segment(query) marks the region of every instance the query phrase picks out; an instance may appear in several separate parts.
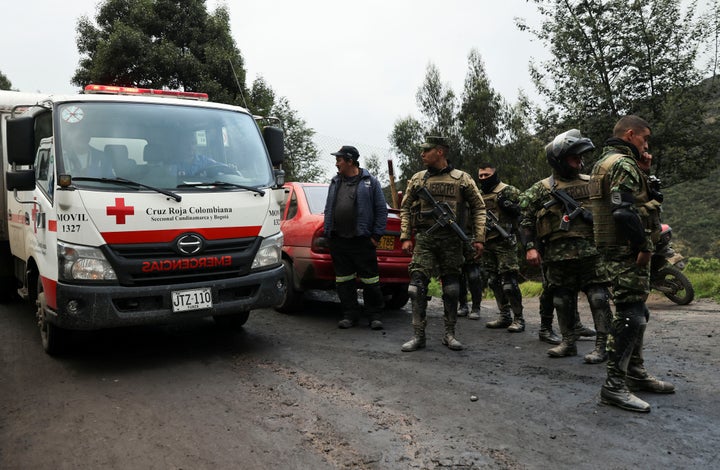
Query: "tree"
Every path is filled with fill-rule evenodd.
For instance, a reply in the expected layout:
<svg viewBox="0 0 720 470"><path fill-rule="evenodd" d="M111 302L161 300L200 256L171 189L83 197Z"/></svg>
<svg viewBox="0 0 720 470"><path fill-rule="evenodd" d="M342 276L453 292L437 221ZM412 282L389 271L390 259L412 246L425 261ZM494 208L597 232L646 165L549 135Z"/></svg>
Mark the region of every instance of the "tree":
<svg viewBox="0 0 720 470"><path fill-rule="evenodd" d="M306 122L298 116L298 112L291 108L287 99L283 97L273 106L272 115L280 119L285 131L285 158L283 165L286 181L314 182L319 180L324 173L319 164L319 151L313 141L314 131L306 126Z"/></svg>
<svg viewBox="0 0 720 470"><path fill-rule="evenodd" d="M450 153L449 158L455 167L462 166L462 157L460 151L460 140L457 123L457 108L456 97L450 86L441 82L439 71L435 65L429 64L427 68L425 79L423 83L416 93L416 102L423 117L421 121L411 117L397 121L390 136L390 140L398 156L400 171L400 181L405 182L416 172L423 169L422 162L419 157L420 152L419 145L423 142L426 135L438 135L446 137L450 143Z"/></svg>
<svg viewBox="0 0 720 470"><path fill-rule="evenodd" d="M685 14L680 13L679 0L609 0L534 0L544 19L540 29L530 29L522 20L518 20L519 29L528 30L548 46L553 58L539 65L531 64L531 74L537 88L553 107L557 117L552 131L556 133L572 127L579 128L599 144L609 135L616 120L624 114L639 114L652 124L654 137L651 142L655 170L668 184L703 175L708 167L716 165L719 160L717 130L702 124L706 115L706 95L699 86L702 74L695 66L701 46L708 36L707 22L695 18L696 1L691 1Z"/></svg>
<svg viewBox="0 0 720 470"><path fill-rule="evenodd" d="M463 164L469 168L476 168L479 162L491 159L492 152L498 143L501 131L502 120L505 104L503 99L491 86L485 70L484 64L478 50L472 49L468 58L468 71L466 76L458 118L462 140Z"/></svg>
<svg viewBox="0 0 720 470"><path fill-rule="evenodd" d="M10 90L12 89L12 85L9 79L1 72L0 73L0 90Z"/></svg>
<svg viewBox="0 0 720 470"><path fill-rule="evenodd" d="M100 7L94 23L88 17L81 17L77 25L77 44L81 59L71 83L82 87L90 83L98 83L207 92L213 101L246 106L243 96L247 96L243 59L230 33L228 10L225 6L220 6L212 13L208 13L204 0L106 0Z"/></svg>

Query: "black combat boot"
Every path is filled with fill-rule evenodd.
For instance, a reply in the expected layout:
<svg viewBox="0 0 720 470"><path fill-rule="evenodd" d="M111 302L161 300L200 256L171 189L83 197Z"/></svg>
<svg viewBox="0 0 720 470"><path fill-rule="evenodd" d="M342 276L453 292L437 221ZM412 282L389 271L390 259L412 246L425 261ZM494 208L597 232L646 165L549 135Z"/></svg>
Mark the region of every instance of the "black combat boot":
<svg viewBox="0 0 720 470"><path fill-rule="evenodd" d="M510 312L510 304L507 300L501 286L493 284L491 287L493 291L499 311L498 318L495 320L486 323L486 327L494 329L505 328L509 327L512 323L512 318Z"/></svg>
<svg viewBox="0 0 720 470"><path fill-rule="evenodd" d="M562 338L561 343L547 351L548 356L557 358L577 355L577 350L576 343L578 336L573 327L574 323L574 305L572 301L572 296L577 296L574 292L564 289L555 289L553 293L553 303L556 310Z"/></svg>
<svg viewBox="0 0 720 470"><path fill-rule="evenodd" d="M554 308L552 294L549 290L545 289L544 288L539 298L539 312L540 320L539 339L549 344L557 345L561 343L561 338L554 331L552 326L553 320L553 314Z"/></svg>
<svg viewBox="0 0 720 470"><path fill-rule="evenodd" d="M463 345L455 338L455 328L457 321L459 283L449 275L446 279L443 279L443 295L442 295L444 314L445 333L442 340L442 344L453 350L463 350Z"/></svg>
<svg viewBox="0 0 720 470"><path fill-rule="evenodd" d="M650 405L633 394L626 385L626 377L631 355L646 325L646 320L641 310L638 312L636 304L642 306L642 302L637 303L616 303L616 314L611 323L610 329L611 333L607 345L608 354L607 373L607 378L601 389L600 397L601 403L636 412L650 412Z"/></svg>
<svg viewBox="0 0 720 470"><path fill-rule="evenodd" d="M664 394L675 392L675 386L671 383L660 380L648 373L644 366L643 351L644 334L646 327L643 327L631 355L627 371L626 380L627 387L632 391L640 391Z"/></svg>

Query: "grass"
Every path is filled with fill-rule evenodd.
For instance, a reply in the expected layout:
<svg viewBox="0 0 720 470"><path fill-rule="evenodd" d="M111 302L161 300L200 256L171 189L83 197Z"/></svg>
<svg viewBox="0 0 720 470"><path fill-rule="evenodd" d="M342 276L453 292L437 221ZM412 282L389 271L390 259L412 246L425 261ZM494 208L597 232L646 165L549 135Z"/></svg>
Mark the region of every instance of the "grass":
<svg viewBox="0 0 720 470"><path fill-rule="evenodd" d="M690 258L684 272L691 282L695 291L695 299L705 298L720 302L720 259L712 258ZM541 282L527 281L520 284L520 287L523 297L532 297L539 296L542 290ZM442 295L440 283L437 279L433 278L430 283L428 290L430 295L439 299ZM490 289L485 289L482 297L489 300L495 297Z"/></svg>

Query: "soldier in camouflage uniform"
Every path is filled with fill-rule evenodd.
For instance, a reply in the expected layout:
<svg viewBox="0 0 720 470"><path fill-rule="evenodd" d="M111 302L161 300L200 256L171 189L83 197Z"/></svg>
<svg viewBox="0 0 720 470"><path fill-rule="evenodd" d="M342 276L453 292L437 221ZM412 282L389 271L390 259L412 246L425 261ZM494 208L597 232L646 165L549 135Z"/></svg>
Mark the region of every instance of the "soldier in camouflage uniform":
<svg viewBox="0 0 720 470"><path fill-rule="evenodd" d="M442 295L444 314L445 332L442 343L452 350L461 350L464 346L455 338L459 292L459 279L464 260L463 251L463 240L448 226L426 232L437 225L432 214L432 205L420 195L419 190L424 186L438 203L447 203L455 215L467 203L470 217L474 222L472 243L477 257L482 254L485 235L485 206L479 191L472 177L464 172L453 168L447 158L449 146L444 137L428 136L422 147L421 157L427 169L414 174L408 183L401 206L401 237L403 250L413 254L409 269L410 276L409 293L412 309L413 337L401 346L402 351L409 352L426 347L425 331L426 325L427 289L431 276L437 273L442 283ZM415 244L411 241L414 233Z"/></svg>
<svg viewBox="0 0 720 470"><path fill-rule="evenodd" d="M483 271L487 274L490 287L493 291L499 311L499 316L496 320L485 323L487 328L506 328L508 332L522 332L526 329L523 314L522 296L518 282L519 265L515 234L520 213L519 201L521 192L516 188L501 181L495 167L489 163L480 163L478 173L481 191L488 213L494 214L498 218L497 225L510 236L505 238L497 228L486 228L486 242L482 259Z"/></svg>
<svg viewBox="0 0 720 470"><path fill-rule="evenodd" d="M602 156L592 169L590 194L594 217L595 242L605 257L612 276L612 287L616 311L612 320L608 345L609 358L607 366L607 376L601 390L601 402L636 412L650 412L650 405L633 394L632 391L645 391L657 393L674 393L674 385L651 376L644 367L643 352L643 339L649 315L645 301L649 293L649 265L653 248L652 238L659 225L658 202L652 198L645 172L640 167L652 158L647 152L651 131L648 123L637 116L622 117L615 125L612 138L607 141Z"/></svg>
<svg viewBox="0 0 720 470"><path fill-rule="evenodd" d="M583 289L588 300L597 332L594 350L584 357L586 363L600 363L607 359L606 346L608 328L612 313L609 302L609 278L601 256L594 244L592 215L587 208L572 211L552 195L552 191L563 191L579 204L589 204L589 176L580 173L582 166L582 155L595 149L593 143L575 128L557 136L546 148L546 155L553 172L551 176L534 184L522 196L521 236L526 249L526 258L529 264L536 266L542 264L548 287L553 292L553 304L556 309L562 337L561 343L547 351L550 357L573 356L577 354L576 304L579 291ZM540 243L543 248L542 256L538 248Z"/></svg>

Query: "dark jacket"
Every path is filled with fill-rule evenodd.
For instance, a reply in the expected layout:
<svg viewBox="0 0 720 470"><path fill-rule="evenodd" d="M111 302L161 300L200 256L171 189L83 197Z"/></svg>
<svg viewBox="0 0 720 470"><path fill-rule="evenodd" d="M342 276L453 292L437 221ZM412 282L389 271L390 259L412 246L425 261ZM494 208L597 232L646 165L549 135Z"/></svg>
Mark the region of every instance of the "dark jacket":
<svg viewBox="0 0 720 470"><path fill-rule="evenodd" d="M371 237L377 240L384 234L387 220L387 204L381 187L377 179L366 170L361 168L357 191L355 210L357 223L356 230L357 235L363 237ZM340 175L335 175L330 182L324 216L324 231L326 237L330 237L333 230L333 214L338 188L342 178Z"/></svg>

